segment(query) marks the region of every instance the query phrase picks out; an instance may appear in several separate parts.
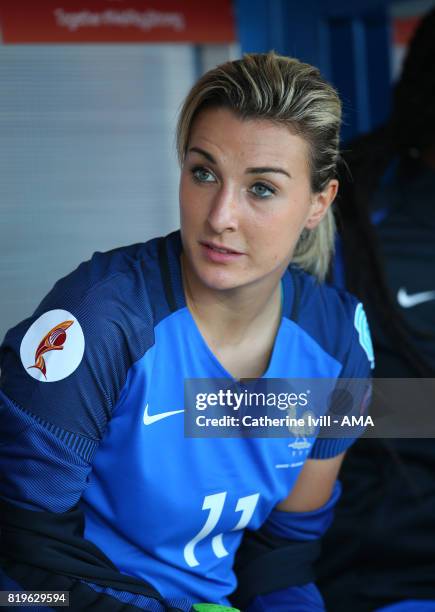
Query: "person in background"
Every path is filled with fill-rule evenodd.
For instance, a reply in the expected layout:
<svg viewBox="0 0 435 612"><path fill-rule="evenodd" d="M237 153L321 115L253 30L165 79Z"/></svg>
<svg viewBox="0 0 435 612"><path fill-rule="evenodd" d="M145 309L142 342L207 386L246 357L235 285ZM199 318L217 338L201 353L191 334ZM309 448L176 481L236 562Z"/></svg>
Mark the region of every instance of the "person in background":
<svg viewBox="0 0 435 612"><path fill-rule="evenodd" d="M332 253L335 229L331 207L337 191L336 166L338 160L341 107L337 94L313 66L270 53L249 55L209 71L192 88L181 111L177 133L180 164L180 230L169 236L95 255L55 285L33 315L8 332L0 351L0 497L2 589L69 591L72 610L188 610L204 602L227 606L231 602L249 612L324 611L323 601L315 585L312 564L341 490L335 478L352 438L306 438L297 445L294 437L238 438L192 438L184 437L185 379L223 379L236 384L242 379L295 378L368 379L374 358L363 307L349 294L323 283ZM357 400L362 406L367 388Z"/></svg>
<svg viewBox="0 0 435 612"><path fill-rule="evenodd" d="M340 196L338 202L346 286L361 299L367 312L374 343L376 358L375 376L381 378L435 378L435 9L422 19L410 44L401 75L395 87L391 116L386 124L352 143L344 156L347 165L340 174ZM336 519L326 538L320 565L322 592L331 611L367 612L376 609L422 611L435 609L435 441L431 439L400 439L368 440L359 440L347 456L340 474L343 486L343 495L337 510Z"/></svg>

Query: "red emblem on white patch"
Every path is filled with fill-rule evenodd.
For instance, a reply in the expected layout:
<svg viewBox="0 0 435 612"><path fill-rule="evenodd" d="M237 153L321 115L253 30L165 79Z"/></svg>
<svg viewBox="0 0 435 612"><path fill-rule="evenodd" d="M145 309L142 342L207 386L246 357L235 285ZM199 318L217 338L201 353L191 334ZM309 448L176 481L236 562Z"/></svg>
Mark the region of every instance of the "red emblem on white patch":
<svg viewBox="0 0 435 612"><path fill-rule="evenodd" d="M54 382L67 377L77 368L83 357L85 343L83 333L80 325L76 318L70 313L60 309L56 309L43 314L31 326L23 338L20 349L20 354L23 365L32 377L43 382Z"/></svg>

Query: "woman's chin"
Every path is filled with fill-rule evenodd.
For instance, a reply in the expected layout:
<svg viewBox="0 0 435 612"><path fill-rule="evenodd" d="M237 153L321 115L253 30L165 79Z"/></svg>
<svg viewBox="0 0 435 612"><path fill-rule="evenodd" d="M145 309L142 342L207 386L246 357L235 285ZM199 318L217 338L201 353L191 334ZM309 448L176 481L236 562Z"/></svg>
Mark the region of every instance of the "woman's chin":
<svg viewBox="0 0 435 612"><path fill-rule="evenodd" d="M233 273L235 271L221 270L205 270L201 269L196 271L196 278L200 285L209 290L218 291L225 291L234 290L244 286L246 283L246 275Z"/></svg>
<svg viewBox="0 0 435 612"><path fill-rule="evenodd" d="M210 290L219 291L225 291L234 290L244 285L241 281L237 282L236 280L227 277L219 276L211 276L211 275L204 278L201 278L200 281L203 286Z"/></svg>

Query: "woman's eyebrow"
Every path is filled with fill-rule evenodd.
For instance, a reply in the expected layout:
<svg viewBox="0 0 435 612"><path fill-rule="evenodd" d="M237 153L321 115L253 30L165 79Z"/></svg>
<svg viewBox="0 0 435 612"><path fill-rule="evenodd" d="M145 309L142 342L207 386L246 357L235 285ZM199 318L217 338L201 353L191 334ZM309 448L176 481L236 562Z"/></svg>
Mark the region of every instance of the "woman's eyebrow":
<svg viewBox="0 0 435 612"><path fill-rule="evenodd" d="M194 152L198 153L202 155L211 163L216 164L216 161L212 155L208 152L198 147L191 147L190 149L189 147L189 152Z"/></svg>
<svg viewBox="0 0 435 612"><path fill-rule="evenodd" d="M261 166L263 167L250 167L245 170L245 174L252 174L275 173L280 173L285 175L289 178L292 178L290 174L285 170L283 168L277 167ZM190 147L188 152L194 152L200 154L206 158L210 163L215 164L217 163L213 156L205 150L198 147Z"/></svg>
<svg viewBox="0 0 435 612"><path fill-rule="evenodd" d="M292 178L290 174L285 170L279 167L250 167L246 169L245 173L250 174L276 173L280 173L285 175L290 178Z"/></svg>

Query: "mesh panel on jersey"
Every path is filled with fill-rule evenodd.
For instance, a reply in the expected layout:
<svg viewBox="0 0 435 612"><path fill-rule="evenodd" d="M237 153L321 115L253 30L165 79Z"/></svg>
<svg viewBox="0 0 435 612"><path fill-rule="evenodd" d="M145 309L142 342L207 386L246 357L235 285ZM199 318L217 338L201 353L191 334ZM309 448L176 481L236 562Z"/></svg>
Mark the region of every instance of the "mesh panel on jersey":
<svg viewBox="0 0 435 612"><path fill-rule="evenodd" d="M97 447L97 442L86 439L35 418L26 411L22 410L12 402L0 390L0 422L8 420L8 437L0 440L0 457L3 475L0 481L0 495L13 503L22 503L37 510L47 510L55 512L64 512L77 503L87 482L90 466L85 457L91 459ZM10 435L15 427L16 435Z"/></svg>

